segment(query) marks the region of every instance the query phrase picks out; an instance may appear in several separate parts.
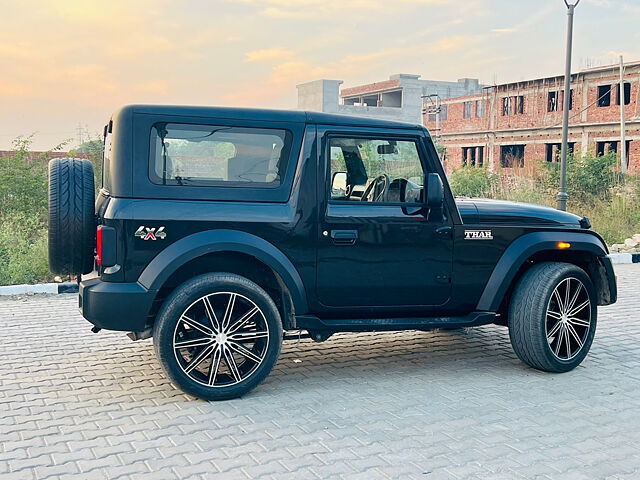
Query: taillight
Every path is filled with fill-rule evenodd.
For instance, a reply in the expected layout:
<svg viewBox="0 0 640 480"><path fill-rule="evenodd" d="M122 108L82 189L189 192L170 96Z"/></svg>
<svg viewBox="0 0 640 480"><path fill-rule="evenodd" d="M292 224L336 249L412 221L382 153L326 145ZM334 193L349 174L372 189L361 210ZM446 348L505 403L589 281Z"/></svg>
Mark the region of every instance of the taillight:
<svg viewBox="0 0 640 480"><path fill-rule="evenodd" d="M96 233L96 262L97 266L101 267L103 262L102 263L103 241L103 225L98 225Z"/></svg>

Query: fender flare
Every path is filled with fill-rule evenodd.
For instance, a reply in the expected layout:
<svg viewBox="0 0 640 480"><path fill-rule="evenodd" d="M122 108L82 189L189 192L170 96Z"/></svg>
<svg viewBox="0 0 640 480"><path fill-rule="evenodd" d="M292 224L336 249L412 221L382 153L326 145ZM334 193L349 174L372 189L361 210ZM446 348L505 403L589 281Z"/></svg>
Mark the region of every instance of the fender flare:
<svg viewBox="0 0 640 480"><path fill-rule="evenodd" d="M556 242L570 242L570 252L585 252L600 256L607 256L607 251L602 240L597 235L590 232L536 232L523 235L517 239L506 249L496 265L484 289L477 306L477 310L497 312L506 293L520 268L528 258L541 251L558 251Z"/></svg>
<svg viewBox="0 0 640 480"><path fill-rule="evenodd" d="M301 277L289 259L274 245L261 238L246 232L224 229L199 232L180 239L165 249L152 260L143 271L137 282L149 290L157 291L175 271L187 262L206 254L217 252L235 252L250 255L270 267L283 281L290 293L296 314L303 314L308 312L308 305L304 286Z"/></svg>

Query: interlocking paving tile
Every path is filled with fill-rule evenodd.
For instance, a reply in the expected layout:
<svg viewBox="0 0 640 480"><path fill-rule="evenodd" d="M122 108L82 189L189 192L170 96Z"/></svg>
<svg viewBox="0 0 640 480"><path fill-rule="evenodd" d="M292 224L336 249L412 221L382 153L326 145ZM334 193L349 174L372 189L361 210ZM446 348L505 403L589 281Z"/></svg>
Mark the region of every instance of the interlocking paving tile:
<svg viewBox="0 0 640 480"><path fill-rule="evenodd" d="M276 369L263 385L242 399L212 404L194 399L173 388L155 360L151 340L133 343L120 332L89 333L89 324L78 314L76 295L0 298L0 479L43 478L124 478L147 479L170 478L309 478L532 479L640 479L640 311L640 266L616 265L620 295L618 304L600 309L599 327L590 355L578 369L558 376L532 370L518 361L510 347L507 329L493 325L459 331L340 334L319 345L306 339L286 342Z"/></svg>

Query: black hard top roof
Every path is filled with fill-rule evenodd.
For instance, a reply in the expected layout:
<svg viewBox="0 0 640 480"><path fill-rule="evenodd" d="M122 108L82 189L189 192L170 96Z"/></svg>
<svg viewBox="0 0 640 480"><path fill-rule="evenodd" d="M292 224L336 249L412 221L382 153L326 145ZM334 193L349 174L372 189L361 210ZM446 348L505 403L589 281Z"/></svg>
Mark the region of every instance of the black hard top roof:
<svg viewBox="0 0 640 480"><path fill-rule="evenodd" d="M270 121L312 123L335 125L413 129L422 129L422 125L362 117L306 111L223 107L184 106L168 105L128 105L119 110L114 116L124 113L128 110L133 113L159 115L171 115L187 117L197 117L235 119L246 119L262 121Z"/></svg>

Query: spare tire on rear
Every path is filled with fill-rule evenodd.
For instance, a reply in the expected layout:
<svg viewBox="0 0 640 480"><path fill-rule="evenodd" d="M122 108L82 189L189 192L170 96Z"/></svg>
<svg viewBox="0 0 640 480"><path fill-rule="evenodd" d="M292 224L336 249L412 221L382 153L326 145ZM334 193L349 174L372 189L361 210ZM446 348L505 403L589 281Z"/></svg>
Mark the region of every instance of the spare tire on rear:
<svg viewBox="0 0 640 480"><path fill-rule="evenodd" d="M94 203L95 199L93 165L89 160L74 158L59 158L49 161L49 221L48 242L49 264L51 272L59 274L82 274L91 272L93 268L96 228Z"/></svg>

